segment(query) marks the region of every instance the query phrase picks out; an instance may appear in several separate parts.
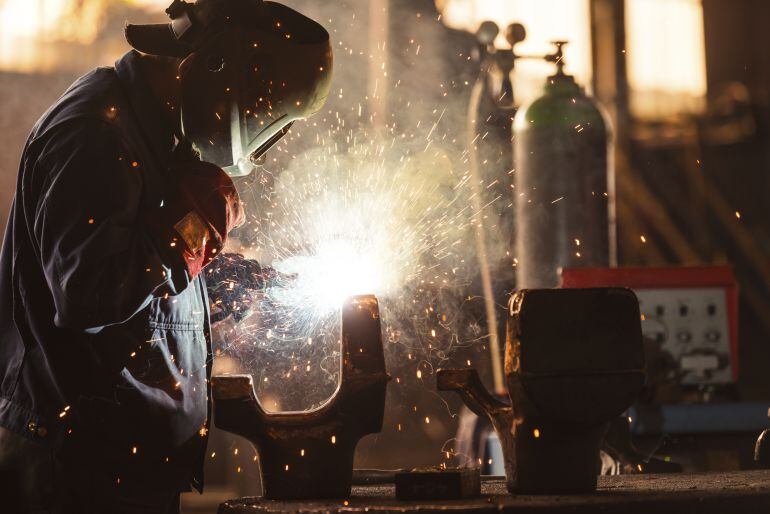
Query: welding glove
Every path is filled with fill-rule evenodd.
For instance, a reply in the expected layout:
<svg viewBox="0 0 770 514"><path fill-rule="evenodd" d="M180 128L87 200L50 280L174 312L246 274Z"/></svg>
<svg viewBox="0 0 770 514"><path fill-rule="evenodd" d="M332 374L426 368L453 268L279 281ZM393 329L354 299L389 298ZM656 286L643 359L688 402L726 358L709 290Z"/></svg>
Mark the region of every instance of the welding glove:
<svg viewBox="0 0 770 514"><path fill-rule="evenodd" d="M197 276L223 248L229 232L242 224L245 218L240 198L230 177L220 167L200 160L188 141L184 140L177 145L170 168L170 187L169 198L148 223L162 250L174 256L181 257L190 278Z"/></svg>
<svg viewBox="0 0 770 514"><path fill-rule="evenodd" d="M255 260L246 258L241 254L227 253L220 256L216 263L207 269L205 274L208 287L209 297L212 304L212 322L220 321L232 315L234 320L238 322L249 314L253 303L257 297L257 293L267 288L283 284L293 277L278 273L274 268L267 266L262 266Z"/></svg>

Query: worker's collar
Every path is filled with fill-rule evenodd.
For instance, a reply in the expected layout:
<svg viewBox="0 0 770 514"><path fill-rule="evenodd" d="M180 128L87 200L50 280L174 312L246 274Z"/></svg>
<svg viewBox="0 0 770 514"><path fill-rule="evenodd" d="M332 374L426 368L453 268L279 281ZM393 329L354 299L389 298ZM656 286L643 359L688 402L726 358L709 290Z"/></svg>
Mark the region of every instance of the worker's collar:
<svg viewBox="0 0 770 514"><path fill-rule="evenodd" d="M116 62L115 69L120 80L148 144L159 161L164 167L168 165L176 140L173 129L169 124L163 113L164 107L154 94L146 78L143 74L139 60L141 58L138 52L131 50Z"/></svg>

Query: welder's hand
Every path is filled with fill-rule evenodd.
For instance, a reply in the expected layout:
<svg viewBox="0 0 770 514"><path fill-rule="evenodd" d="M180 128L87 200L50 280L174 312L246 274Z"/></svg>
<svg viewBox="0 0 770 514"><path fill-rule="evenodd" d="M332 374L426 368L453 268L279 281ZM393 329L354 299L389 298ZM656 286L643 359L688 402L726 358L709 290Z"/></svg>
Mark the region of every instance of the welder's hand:
<svg viewBox="0 0 770 514"><path fill-rule="evenodd" d="M243 208L237 191L230 177L220 168L210 163L200 161L187 143L183 142L175 152L171 166L172 184L170 203L162 208L157 220L149 220L150 226L154 228L161 245L165 245L182 257L190 277L196 276L223 248L230 230L242 224L244 220Z"/></svg>
<svg viewBox="0 0 770 514"><path fill-rule="evenodd" d="M266 266L262 268L262 274L265 285L265 287L278 287L287 285L297 278L297 274L290 274L282 273L271 267Z"/></svg>
<svg viewBox="0 0 770 514"><path fill-rule="evenodd" d="M227 253L221 255L207 270L205 275L209 291L209 296L214 308L212 318L214 322L220 321L232 315L235 321L239 321L252 311L252 305L260 291L289 279L286 275L280 273L270 267L263 267L255 260L245 258L242 254Z"/></svg>

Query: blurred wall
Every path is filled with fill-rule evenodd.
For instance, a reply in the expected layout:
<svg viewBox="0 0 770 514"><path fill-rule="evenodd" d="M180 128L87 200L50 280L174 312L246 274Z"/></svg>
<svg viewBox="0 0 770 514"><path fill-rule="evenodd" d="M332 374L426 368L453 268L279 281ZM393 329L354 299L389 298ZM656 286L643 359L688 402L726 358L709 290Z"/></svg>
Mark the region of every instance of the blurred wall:
<svg viewBox="0 0 770 514"><path fill-rule="evenodd" d="M14 193L18 166L24 145L30 130L37 119L63 91L73 79L74 75L69 73L59 74L32 75L0 72L0 97L3 101L0 105L0 146L3 150L0 154L0 222L4 228Z"/></svg>
<svg viewBox="0 0 770 514"><path fill-rule="evenodd" d="M164 17L162 9L152 10L138 7L139 2L91 0L78 2L85 8L89 4L95 4L102 14L95 20L89 17L86 21L99 24L92 41L85 43L72 40L62 35L63 39L56 38L50 34L37 34L25 39L10 40L0 36L0 57L15 52L32 55L41 62L19 62L15 59L0 59L0 146L3 150L0 154L0 222L4 228L12 200L20 157L30 131L37 120L74 80L91 69L100 66L111 66L129 47L123 37L123 27L126 22L142 23L162 21ZM2 19L0 30L8 24L32 24L31 20ZM35 45L36 52L25 52L25 45ZM78 23L78 11L73 11L71 23ZM28 0L9 0L9 2L24 3ZM26 72L14 71L21 66Z"/></svg>

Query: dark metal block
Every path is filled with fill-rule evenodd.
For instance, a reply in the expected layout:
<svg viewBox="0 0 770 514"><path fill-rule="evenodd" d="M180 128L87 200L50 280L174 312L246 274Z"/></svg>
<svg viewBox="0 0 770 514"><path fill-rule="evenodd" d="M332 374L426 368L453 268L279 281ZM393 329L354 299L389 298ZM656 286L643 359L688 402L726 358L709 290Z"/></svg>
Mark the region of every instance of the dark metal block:
<svg viewBox="0 0 770 514"><path fill-rule="evenodd" d="M395 476L395 494L397 499L402 501L447 500L457 500L475 497L481 494L480 470L476 468L461 468L447 469L424 468L408 471L398 472Z"/></svg>

